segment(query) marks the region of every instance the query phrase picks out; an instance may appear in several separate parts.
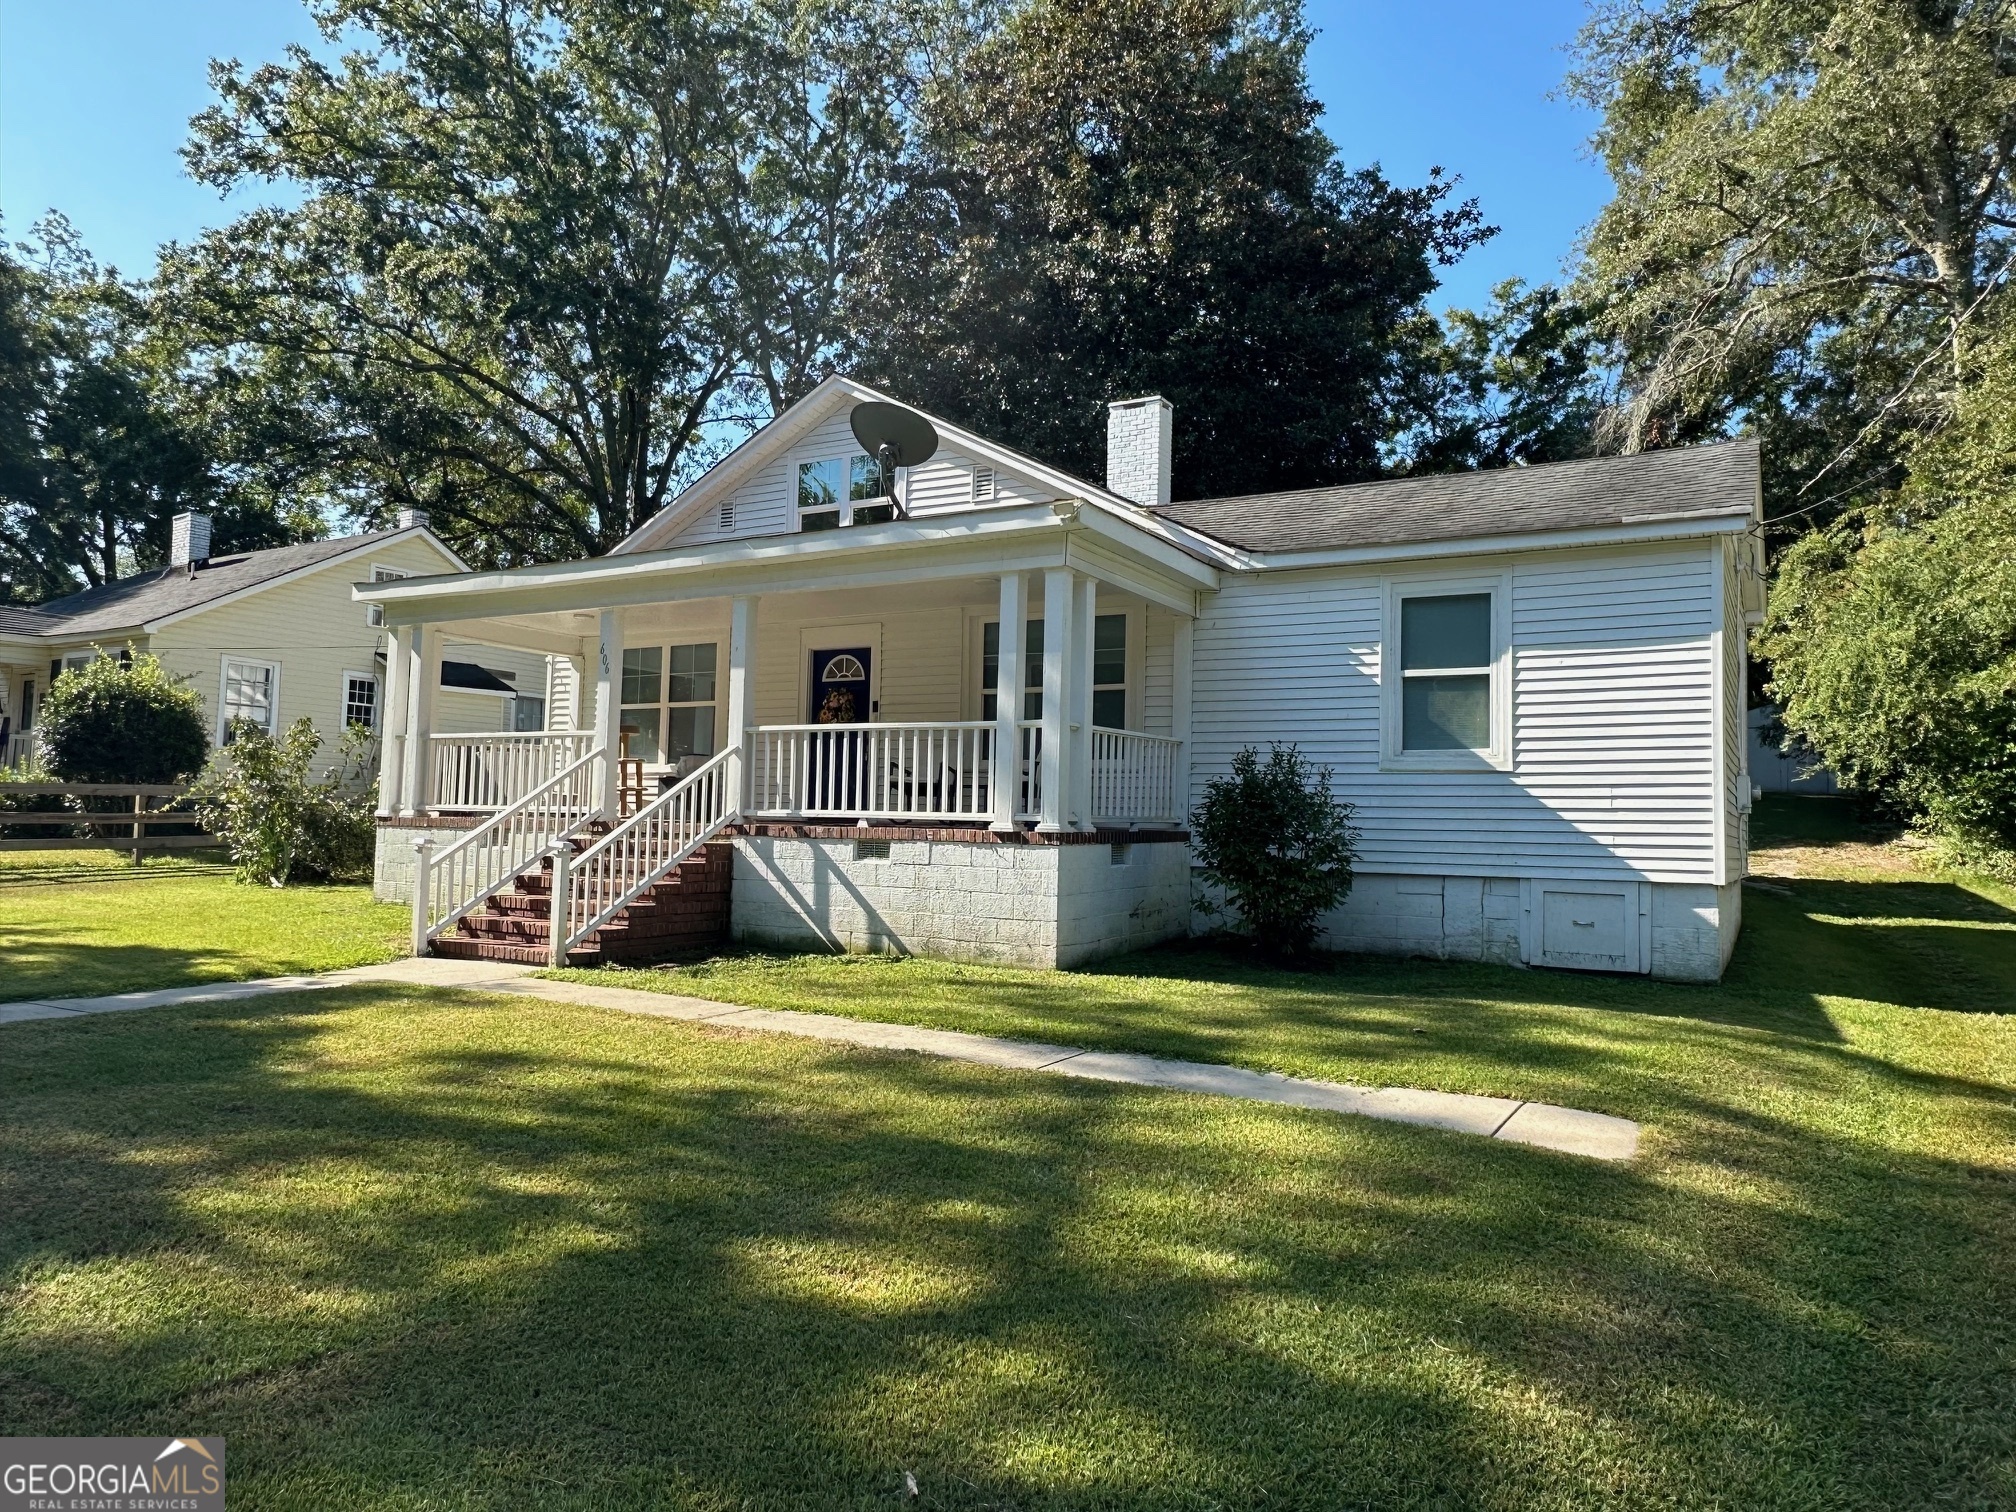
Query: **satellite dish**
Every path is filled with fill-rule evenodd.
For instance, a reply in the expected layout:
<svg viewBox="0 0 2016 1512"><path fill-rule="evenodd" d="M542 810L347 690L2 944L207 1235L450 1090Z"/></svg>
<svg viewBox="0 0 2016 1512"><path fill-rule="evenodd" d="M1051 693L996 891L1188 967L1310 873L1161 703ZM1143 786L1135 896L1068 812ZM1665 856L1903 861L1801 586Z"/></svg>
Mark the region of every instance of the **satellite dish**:
<svg viewBox="0 0 2016 1512"><path fill-rule="evenodd" d="M887 402L867 402L854 407L850 426L859 445L879 463L881 493L892 501L898 514L907 517L907 505L896 501L894 469L915 466L929 459L937 451L938 437L930 422L915 411Z"/></svg>
<svg viewBox="0 0 2016 1512"><path fill-rule="evenodd" d="M850 423L855 438L868 454L877 458L885 467L913 467L928 460L938 448L938 436L929 421L916 412L899 405L883 402L868 402L855 406Z"/></svg>

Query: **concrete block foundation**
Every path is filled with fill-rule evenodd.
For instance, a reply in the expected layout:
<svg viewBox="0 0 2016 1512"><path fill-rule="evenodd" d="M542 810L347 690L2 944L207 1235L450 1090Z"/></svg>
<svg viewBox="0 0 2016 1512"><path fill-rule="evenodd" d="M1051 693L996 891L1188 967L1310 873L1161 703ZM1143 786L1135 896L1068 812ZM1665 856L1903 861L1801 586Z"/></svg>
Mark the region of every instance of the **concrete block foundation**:
<svg viewBox="0 0 2016 1512"><path fill-rule="evenodd" d="M1059 835L993 834L987 831L761 825L737 832L731 932L736 941L786 949L927 955L948 959L1049 968L1077 965L1188 933L1190 912L1188 837L1178 832L1105 831Z"/></svg>

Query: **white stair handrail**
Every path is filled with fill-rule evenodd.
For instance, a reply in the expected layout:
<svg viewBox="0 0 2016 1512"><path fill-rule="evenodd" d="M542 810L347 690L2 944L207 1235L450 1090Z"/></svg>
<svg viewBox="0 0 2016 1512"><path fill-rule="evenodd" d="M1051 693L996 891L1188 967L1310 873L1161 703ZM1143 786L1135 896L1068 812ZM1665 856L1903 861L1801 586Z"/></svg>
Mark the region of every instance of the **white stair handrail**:
<svg viewBox="0 0 2016 1512"><path fill-rule="evenodd" d="M417 860L413 898L413 954L425 955L430 943L536 862L551 846L574 835L600 813L595 783L600 748L586 754L434 855L428 839L416 843Z"/></svg>
<svg viewBox="0 0 2016 1512"><path fill-rule="evenodd" d="M565 965L566 955L696 851L736 817L739 811L731 786L736 748L728 747L574 857L557 859L552 875L552 925L550 960L554 966Z"/></svg>

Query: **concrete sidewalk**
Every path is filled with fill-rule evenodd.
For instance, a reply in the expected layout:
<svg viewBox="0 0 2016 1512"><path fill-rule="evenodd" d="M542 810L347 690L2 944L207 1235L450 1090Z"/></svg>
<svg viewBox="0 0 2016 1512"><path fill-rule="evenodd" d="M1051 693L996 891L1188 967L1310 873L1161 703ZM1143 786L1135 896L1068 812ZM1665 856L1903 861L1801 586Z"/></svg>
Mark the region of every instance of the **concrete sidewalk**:
<svg viewBox="0 0 2016 1512"><path fill-rule="evenodd" d="M0 1023L52 1019L373 983L447 987L517 995L759 1032L775 1032L872 1048L934 1055L981 1065L1245 1099L1430 1126L1611 1161L1631 1160L1638 1151L1639 1124L1609 1115L1519 1100L1405 1088L1376 1088L1287 1077L1228 1066L1095 1051L833 1016L743 1007L684 996L539 979L533 967L429 957L326 973L107 996L0 1004Z"/></svg>

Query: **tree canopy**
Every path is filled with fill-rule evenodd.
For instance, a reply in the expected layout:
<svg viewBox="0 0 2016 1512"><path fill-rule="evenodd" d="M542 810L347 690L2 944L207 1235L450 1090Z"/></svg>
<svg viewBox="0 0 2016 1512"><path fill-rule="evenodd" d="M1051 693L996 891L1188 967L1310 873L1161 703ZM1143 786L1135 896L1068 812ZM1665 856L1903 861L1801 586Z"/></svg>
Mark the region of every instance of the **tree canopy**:
<svg viewBox="0 0 2016 1512"><path fill-rule="evenodd" d="M300 204L255 211L167 258L163 279L174 309L242 385L283 396L294 452L318 469L317 486L369 517L418 505L479 561L566 558L605 551L649 517L735 427L816 382L838 335L835 288L873 214L895 132L888 71L868 15L839 0L677 0L642 7L627 0L317 0L323 33L352 46L334 66L297 47L280 64L213 69L219 103L197 118L187 156L192 173L220 189L284 180L303 192Z"/></svg>
<svg viewBox="0 0 2016 1512"><path fill-rule="evenodd" d="M1307 89L1300 7L1210 0L1028 0L970 41L957 64L926 81L885 229L866 249L849 356L862 378L1087 477L1102 477L1106 402L1159 391L1177 408L1174 474L1178 496L1192 497L1339 482L1378 474L1386 446L1406 428L1423 356L1422 307L1444 265L1488 234L1471 203L1451 203L1451 179L1397 188L1372 167L1348 172L1315 124L1320 108Z"/></svg>
<svg viewBox="0 0 2016 1512"><path fill-rule="evenodd" d="M1970 335L2012 271L2010 168L2016 153L2016 16L1998 0L1758 0L1733 6L1716 0L1602 0L1582 34L1572 88L1604 113L1596 141L1616 190L1588 237L1584 279L1623 367L1629 403L1617 413L1614 443L1628 449L1714 435L1741 422L1766 437L1772 511L1822 516L1900 482L1902 449L1952 411Z"/></svg>

